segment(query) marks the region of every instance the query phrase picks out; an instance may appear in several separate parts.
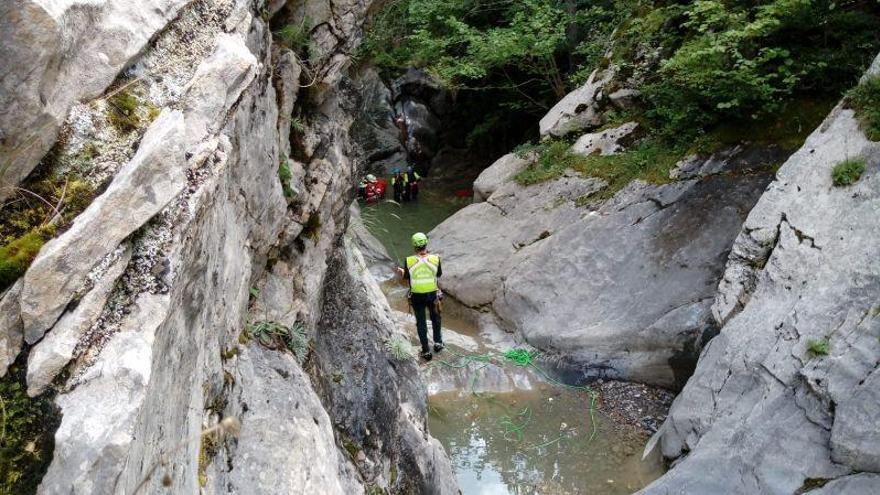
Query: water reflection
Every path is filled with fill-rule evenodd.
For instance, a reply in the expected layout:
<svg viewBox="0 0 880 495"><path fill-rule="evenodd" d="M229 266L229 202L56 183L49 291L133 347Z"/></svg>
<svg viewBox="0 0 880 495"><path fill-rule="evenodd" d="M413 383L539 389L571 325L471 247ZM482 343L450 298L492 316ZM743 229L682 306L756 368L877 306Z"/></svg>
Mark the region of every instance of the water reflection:
<svg viewBox="0 0 880 495"><path fill-rule="evenodd" d="M590 441L592 426L589 411L589 397L582 392L563 390L544 391L536 390L489 395L460 395L456 393L442 393L429 397L429 426L431 433L443 443L453 460L460 485L464 494L577 494L608 495L629 494L645 486L662 473L662 465L657 458L641 462L641 449L646 439L642 434L614 427L600 412L596 416L596 436Z"/></svg>

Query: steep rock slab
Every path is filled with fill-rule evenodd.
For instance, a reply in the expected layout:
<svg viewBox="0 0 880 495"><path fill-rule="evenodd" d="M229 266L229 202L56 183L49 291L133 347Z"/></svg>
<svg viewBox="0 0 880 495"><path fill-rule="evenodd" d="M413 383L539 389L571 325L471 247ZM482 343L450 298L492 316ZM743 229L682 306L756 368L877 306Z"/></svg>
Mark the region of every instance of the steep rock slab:
<svg viewBox="0 0 880 495"><path fill-rule="evenodd" d="M535 247L527 258L509 271L492 306L495 312L533 346L565 356L566 360L584 368L584 374L629 379L670 387L682 387L705 340L712 336L713 325L709 309L716 285L722 273L727 251L746 215L771 177L766 173L751 174L745 169L760 165L752 159L772 161L771 157L760 154L726 162L728 174L658 186L635 182L618 194L614 201L568 225Z"/></svg>
<svg viewBox="0 0 880 495"><path fill-rule="evenodd" d="M0 160L0 200L9 196L17 185L30 173L53 143L71 105L78 101L98 96L147 44L152 37L176 16L188 0L149 0L130 2L103 0L86 2L35 0L9 0L0 5L0 58L5 66L0 78Z"/></svg>
<svg viewBox="0 0 880 495"><path fill-rule="evenodd" d="M530 247L580 219L585 210L576 206L575 200L600 190L604 182L596 179L585 179L574 172L560 179L528 187L522 186L511 180L498 187L487 201L471 205L459 211L435 228L429 235L431 246L444 258L442 288L466 305L476 307L492 304L502 281L521 258L530 251ZM504 162L517 164L515 155ZM497 163L498 167L507 167L507 163Z"/></svg>
<svg viewBox="0 0 880 495"><path fill-rule="evenodd" d="M185 130L183 114L179 111L165 110L147 131L134 158L120 170L106 191L100 196L79 216L65 233L45 245L25 275L20 304L26 342L33 344L53 325L85 281L92 267L118 247L119 243L165 207L184 188L186 163L183 139Z"/></svg>
<svg viewBox="0 0 880 495"><path fill-rule="evenodd" d="M727 324L702 355L693 377L674 403L668 419L659 433L664 455L673 459L689 452L669 473L643 491L648 495L690 491L706 493L723 486L726 493L794 493L809 479L838 477L856 469L877 469L876 424L876 371L880 357L880 320L877 309L880 292L880 260L877 256L880 230L876 212L880 211L880 144L865 139L851 110L838 106L781 169L746 221L734 245L715 304L716 315ZM830 170L838 163L851 157L864 157L868 169L859 182L847 187L833 187ZM808 350L827 342L828 355Z"/></svg>
<svg viewBox="0 0 880 495"><path fill-rule="evenodd" d="M23 342L23 325L21 320L19 299L22 283L20 279L0 296L0 377L5 376L9 366L14 363L21 349Z"/></svg>
<svg viewBox="0 0 880 495"><path fill-rule="evenodd" d="M390 307L377 284L370 274L360 253L347 240L345 250L337 254L331 261L325 288L324 314L319 324L314 347L316 367L314 372L318 389L347 449L354 455L359 470L368 483L397 493L458 494L450 461L441 445L428 434L426 424L426 392L414 360L397 361L383 347L383 341L392 336L395 326Z"/></svg>
<svg viewBox="0 0 880 495"><path fill-rule="evenodd" d="M73 310L64 314L55 325L50 333L33 348L28 356L27 377L28 395L32 397L41 394L73 357L74 351L81 338L97 321L118 279L126 269L131 256L131 249L125 249L103 276L96 282L94 287L86 294Z"/></svg>
<svg viewBox="0 0 880 495"><path fill-rule="evenodd" d="M331 420L311 386L308 376L301 369L291 354L268 350L254 342L242 348L233 368L234 385L230 395L231 406L228 413L240 418L242 426L238 441L230 446L226 455L235 460L231 470L208 476L215 493L299 493L303 494L320 493L343 495L364 493L364 489L357 477L355 471L336 444Z"/></svg>

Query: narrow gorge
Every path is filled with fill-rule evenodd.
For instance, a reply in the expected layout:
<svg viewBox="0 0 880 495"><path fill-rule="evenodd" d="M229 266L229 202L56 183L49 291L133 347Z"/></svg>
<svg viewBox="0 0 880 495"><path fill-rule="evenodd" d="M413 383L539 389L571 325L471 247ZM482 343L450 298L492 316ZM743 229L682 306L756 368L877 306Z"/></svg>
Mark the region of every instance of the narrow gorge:
<svg viewBox="0 0 880 495"><path fill-rule="evenodd" d="M401 0L7 0L0 10L0 494L351 494L874 494L880 487L880 5L851 1ZM443 349L422 360L407 288L396 275L418 231L442 259ZM418 179L419 199L394 200L392 179L399 169ZM388 189L378 201L360 191L377 182Z"/></svg>

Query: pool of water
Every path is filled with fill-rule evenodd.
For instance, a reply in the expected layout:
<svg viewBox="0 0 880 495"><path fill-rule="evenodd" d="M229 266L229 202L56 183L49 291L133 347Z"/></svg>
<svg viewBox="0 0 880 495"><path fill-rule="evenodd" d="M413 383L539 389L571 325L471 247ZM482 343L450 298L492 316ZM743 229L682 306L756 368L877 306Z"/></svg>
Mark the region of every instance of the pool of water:
<svg viewBox="0 0 880 495"><path fill-rule="evenodd" d="M414 232L426 233L458 210L471 203L472 199L470 192L472 178L451 180L445 180L428 178L421 181L419 199L415 201L399 203L387 200L371 205L361 205L361 214L365 224L371 231L385 246L391 256L399 262L405 257L411 254L412 248L409 240Z"/></svg>
<svg viewBox="0 0 880 495"><path fill-rule="evenodd" d="M591 418L589 397L586 393L555 388L497 394L461 395L450 393L437 394L429 397L429 429L451 456L462 492L468 494L579 494L606 495L630 494L652 482L662 470L659 459L641 460L641 448L645 440L644 436L618 429L599 412L595 411Z"/></svg>
<svg viewBox="0 0 880 495"><path fill-rule="evenodd" d="M665 469L658 457L642 460L640 456L648 436L642 431L613 423L602 409L601 399L591 410L591 399L587 392L554 384L533 369L518 367L499 357L488 363L468 361L461 356L476 354L493 354L497 356L515 346L512 336L491 325L482 325L472 311L451 301L444 302L444 339L449 349L420 367L428 389L429 430L444 446L452 459L460 487L465 495L541 494L575 494L612 495L633 493L661 475ZM399 204L388 202L362 208L365 224L397 260L410 252L409 238L414 231L428 231L471 201L460 191L471 184L425 181L419 202ZM392 279L381 284L400 328L417 344L413 319L408 313L405 288Z"/></svg>

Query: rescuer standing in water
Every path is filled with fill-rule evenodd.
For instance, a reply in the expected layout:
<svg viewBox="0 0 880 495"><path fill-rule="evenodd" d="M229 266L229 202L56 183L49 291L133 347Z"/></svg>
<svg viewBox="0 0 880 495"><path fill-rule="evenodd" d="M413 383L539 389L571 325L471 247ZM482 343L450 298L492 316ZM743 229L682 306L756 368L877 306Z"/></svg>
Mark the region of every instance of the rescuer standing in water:
<svg viewBox="0 0 880 495"><path fill-rule="evenodd" d="M421 345L421 357L428 362L433 358L429 344L427 330L426 309L430 315L433 334L433 350L438 353L444 349L441 332L440 302L442 294L437 282L442 273L440 257L429 253L427 247L428 238L425 234L420 232L413 235L411 239L415 254L406 258L405 267L398 267L398 272L401 277L408 282L410 289L409 301L415 317L418 334Z"/></svg>

